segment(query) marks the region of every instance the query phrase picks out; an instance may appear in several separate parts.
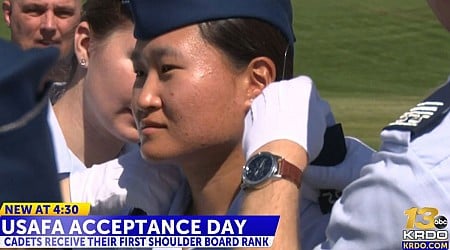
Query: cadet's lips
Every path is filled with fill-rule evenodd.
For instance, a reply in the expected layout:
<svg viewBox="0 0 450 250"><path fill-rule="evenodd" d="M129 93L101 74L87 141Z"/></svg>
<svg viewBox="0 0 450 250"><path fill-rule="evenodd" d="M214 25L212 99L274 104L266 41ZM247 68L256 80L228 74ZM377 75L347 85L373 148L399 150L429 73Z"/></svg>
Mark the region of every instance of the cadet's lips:
<svg viewBox="0 0 450 250"><path fill-rule="evenodd" d="M161 129L164 129L168 127L162 123L150 120L151 119L144 119L139 122L139 129L142 133L146 134L150 134L155 132Z"/></svg>

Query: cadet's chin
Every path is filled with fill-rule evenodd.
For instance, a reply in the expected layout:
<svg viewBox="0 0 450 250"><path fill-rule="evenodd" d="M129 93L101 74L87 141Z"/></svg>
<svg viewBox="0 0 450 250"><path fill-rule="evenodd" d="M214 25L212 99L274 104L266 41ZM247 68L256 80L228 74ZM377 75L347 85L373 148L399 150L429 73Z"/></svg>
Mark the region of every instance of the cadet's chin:
<svg viewBox="0 0 450 250"><path fill-rule="evenodd" d="M149 143L141 143L140 148L140 150L142 158L149 162L156 163L171 163L170 160L174 157L166 152L161 151L161 149L166 149L163 147L158 147L153 145L149 145Z"/></svg>

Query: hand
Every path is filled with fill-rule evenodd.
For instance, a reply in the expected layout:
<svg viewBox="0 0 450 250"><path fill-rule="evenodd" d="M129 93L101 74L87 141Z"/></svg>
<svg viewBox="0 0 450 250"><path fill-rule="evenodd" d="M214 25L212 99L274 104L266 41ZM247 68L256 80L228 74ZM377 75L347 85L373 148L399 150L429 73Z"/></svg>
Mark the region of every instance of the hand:
<svg viewBox="0 0 450 250"><path fill-rule="evenodd" d="M320 98L316 89L310 78L306 76L302 76L289 80L269 84L253 102L251 108L247 114L245 120L245 128L243 138L243 146L245 155L247 160L258 148L274 140L287 139L293 141L302 147L307 151L309 162L316 158L321 150L323 143L323 139L328 119L332 119L331 111L328 103Z"/></svg>

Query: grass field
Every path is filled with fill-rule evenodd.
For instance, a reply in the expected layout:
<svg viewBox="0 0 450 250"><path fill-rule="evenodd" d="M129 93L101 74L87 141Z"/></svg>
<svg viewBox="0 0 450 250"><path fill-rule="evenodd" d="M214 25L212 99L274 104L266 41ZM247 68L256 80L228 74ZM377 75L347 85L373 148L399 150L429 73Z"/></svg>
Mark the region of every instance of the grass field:
<svg viewBox="0 0 450 250"><path fill-rule="evenodd" d="M359 137L375 148L379 146L379 133L381 128L420 101L434 88L445 81L450 70L450 36L440 25L429 8L425 0L374 0L368 1L346 0L294 0L295 28L297 37L296 50L296 72L309 75L314 79L322 95L330 102L338 120L342 122L347 134Z"/></svg>
<svg viewBox="0 0 450 250"><path fill-rule="evenodd" d="M296 73L309 75L314 79L321 93L331 104L338 121L343 123L346 134L359 137L376 149L379 144L379 133L381 128L426 96L434 88L445 81L450 70L450 36L439 24L428 7L425 0L372 0L368 1L350 0L292 0L294 8L295 20L294 26L297 38L296 49ZM1 21L0 36L5 38L9 36L7 30Z"/></svg>

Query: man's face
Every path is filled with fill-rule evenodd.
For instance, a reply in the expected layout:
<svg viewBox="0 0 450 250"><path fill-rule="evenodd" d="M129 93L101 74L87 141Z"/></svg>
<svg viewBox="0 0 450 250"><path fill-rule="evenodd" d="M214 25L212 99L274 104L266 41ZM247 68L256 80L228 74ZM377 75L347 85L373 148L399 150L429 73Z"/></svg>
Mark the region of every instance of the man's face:
<svg viewBox="0 0 450 250"><path fill-rule="evenodd" d="M34 47L41 47L54 46L59 48L61 57L66 57L72 51L73 47L74 29L80 20L81 0L4 0L3 5L2 4L5 21L11 30L11 40L19 45L24 49L28 49Z"/></svg>

